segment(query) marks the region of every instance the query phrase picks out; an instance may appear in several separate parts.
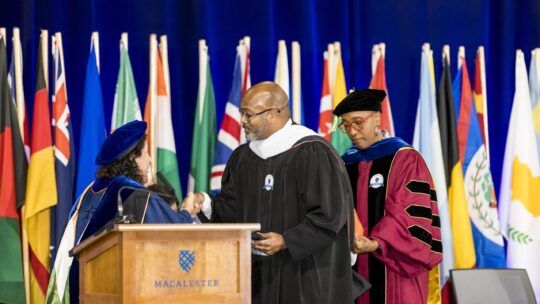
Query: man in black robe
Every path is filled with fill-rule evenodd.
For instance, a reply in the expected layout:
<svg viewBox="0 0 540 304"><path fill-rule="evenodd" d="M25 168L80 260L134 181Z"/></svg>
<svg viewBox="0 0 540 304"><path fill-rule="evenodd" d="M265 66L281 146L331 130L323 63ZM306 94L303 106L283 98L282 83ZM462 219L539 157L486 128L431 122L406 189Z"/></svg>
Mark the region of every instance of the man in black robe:
<svg viewBox="0 0 540 304"><path fill-rule="evenodd" d="M214 222L237 223L259 222L262 226L258 239L253 241L252 270L252 303L351 303L370 285L351 270L351 247L354 231L352 191L343 162L333 148L321 137L312 131L291 121L287 95L276 83L264 82L252 87L245 95L241 102L241 122L249 142L237 148L230 157L223 175L221 193L211 199L205 194L197 193L196 199L204 202L203 213Z"/></svg>

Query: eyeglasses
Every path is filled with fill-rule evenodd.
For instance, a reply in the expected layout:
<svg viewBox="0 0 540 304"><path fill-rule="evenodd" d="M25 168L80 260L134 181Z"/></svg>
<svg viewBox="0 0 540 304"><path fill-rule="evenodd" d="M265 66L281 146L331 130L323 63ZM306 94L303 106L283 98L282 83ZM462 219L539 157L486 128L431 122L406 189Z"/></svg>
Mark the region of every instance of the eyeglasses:
<svg viewBox="0 0 540 304"><path fill-rule="evenodd" d="M275 109L279 111L277 112L280 113L280 110L275 108L269 108L257 113L251 114L247 114L249 113L244 112L244 110L240 109L239 111L241 118L244 118L249 121L254 117L258 116Z"/></svg>
<svg viewBox="0 0 540 304"><path fill-rule="evenodd" d="M338 126L338 127L342 132L346 133L350 132L351 128L355 130L356 131L360 131L364 128L364 123L375 114L375 112L365 117L361 117L353 119L351 123L343 121Z"/></svg>

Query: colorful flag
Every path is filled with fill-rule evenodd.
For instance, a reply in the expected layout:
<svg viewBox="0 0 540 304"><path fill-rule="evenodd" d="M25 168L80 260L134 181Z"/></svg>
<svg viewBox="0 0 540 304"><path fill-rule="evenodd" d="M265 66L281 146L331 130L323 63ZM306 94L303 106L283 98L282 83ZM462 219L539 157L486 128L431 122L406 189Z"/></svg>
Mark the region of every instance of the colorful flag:
<svg viewBox="0 0 540 304"><path fill-rule="evenodd" d="M332 96L330 91L329 74L329 63L328 57L329 52L325 51L323 56L324 60L323 76L320 105L319 118L318 133L330 142L331 140L332 119L333 117L332 110L333 112L332 100Z"/></svg>
<svg viewBox="0 0 540 304"><path fill-rule="evenodd" d="M293 121L299 124L304 124L304 113L302 96L301 81L301 59L300 46L297 41L293 41L292 46L292 82L291 105L290 103L291 111L291 117Z"/></svg>
<svg viewBox="0 0 540 304"><path fill-rule="evenodd" d="M57 249L60 243L63 232L69 218L69 214L73 204L75 169L75 161L73 135L67 96L67 91L62 40L61 33L57 33L53 36L52 43L54 66L54 94L52 98L53 103L52 110L53 114L52 125L54 129L53 135L55 160L55 169L58 201L57 205L51 209L51 269L54 264L56 256Z"/></svg>
<svg viewBox="0 0 540 304"><path fill-rule="evenodd" d="M439 215L444 214L447 197L446 196L446 180L444 174L444 167L442 153L441 140L437 113L435 93L435 82L432 51L429 47L429 44L424 44L422 53L420 81L420 94L417 111L414 132L413 145L423 156L433 177L436 193L439 208ZM439 277L439 270L436 266L429 274L429 286L428 303L438 303L440 300L440 280L444 280ZM441 229L446 229L444 219L441 217ZM443 243L443 254L446 249ZM446 263L441 267L448 267Z"/></svg>
<svg viewBox="0 0 540 304"><path fill-rule="evenodd" d="M216 125L215 98L209 62L208 49L204 40L199 40L199 83L198 94L194 124L190 172L188 187L188 192L209 192L210 188L210 179L211 167L214 161L214 157L216 142Z"/></svg>
<svg viewBox="0 0 540 304"><path fill-rule="evenodd" d="M96 157L103 142L106 136L106 130L104 116L101 86L99 75L99 43L98 32L92 34L90 53L86 70L86 76L83 102L80 141L80 148L78 160L76 187L76 197L79 197L88 184L94 180L97 169L95 162Z"/></svg>
<svg viewBox="0 0 540 304"><path fill-rule="evenodd" d="M395 134L393 121L389 98L386 81L385 68L385 43L381 43L373 46L372 57L372 78L369 87L375 89L383 90L388 94L385 98L382 103L381 129L386 130L389 136L394 136Z"/></svg>
<svg viewBox="0 0 540 304"><path fill-rule="evenodd" d="M342 59L340 43L336 42L334 45L334 52L335 72L330 72L336 77L333 77L334 81L331 89L333 101L333 109L347 96L345 77ZM339 130L338 130L337 126L341 122L341 118L334 116L334 125L332 129L331 138L331 142L334 147L341 156L346 150L350 148L352 144L351 141L347 135Z"/></svg>
<svg viewBox="0 0 540 304"><path fill-rule="evenodd" d="M225 107L225 111L218 137L214 162L212 169L210 186L213 193L217 193L221 188L221 180L227 161L234 150L246 140L242 138L243 131L240 120L240 102L243 95L243 88L245 72L242 67L249 67L247 55L249 51L247 47L244 43L240 43L237 47L236 57L234 66L232 83L228 101Z"/></svg>
<svg viewBox="0 0 540 304"><path fill-rule="evenodd" d="M3 250L0 250L0 287L0 303L25 303L25 296L22 257L19 229L19 215L17 211L17 205L23 205L25 192L24 188L26 181L20 177L26 177L26 162L21 134L19 127L15 105L11 99L10 86L7 79L7 61L5 29L0 29L0 176L0 246Z"/></svg>
<svg viewBox="0 0 540 304"><path fill-rule="evenodd" d="M157 135L157 171L162 172L174 189L179 202L183 196L180 181L176 153L176 148L171 115L171 105L170 82L168 58L168 49L166 36L161 36L161 42L159 47L160 51L157 55L157 125L156 129ZM157 183L162 183L158 179Z"/></svg>
<svg viewBox="0 0 540 304"><path fill-rule="evenodd" d="M531 100L531 105L533 113L534 131L535 129L537 149L539 153L539 159L540 157L540 48L537 48L531 52L532 54L530 65L529 74L529 85Z"/></svg>
<svg viewBox="0 0 540 304"><path fill-rule="evenodd" d="M536 300L540 302L540 241L540 204L538 199L540 195L540 167L537 146L531 139L535 138L533 115L530 97L529 85L523 52L517 49L516 56L515 79L515 91L507 138L502 173L500 194L499 198L501 227L507 238L507 268L522 268L526 269L536 296Z"/></svg>
<svg viewBox="0 0 540 304"><path fill-rule="evenodd" d="M459 59L464 56L464 49L460 48L458 58L458 71L452 85L452 97L446 92L447 103L453 102L455 110L453 120L449 117L446 123L447 137L442 140L443 145L447 150L443 153L445 156L445 168L450 179L448 191L449 200L450 216L454 240L455 268L470 268L476 266L476 258L471 224L466 197L463 172L460 141L457 133L466 134L459 131L460 127L455 113L461 113L462 84L463 67L462 69L463 60ZM470 82L469 85L469 93L470 91ZM472 100L472 96L468 97Z"/></svg>
<svg viewBox="0 0 540 304"><path fill-rule="evenodd" d="M128 52L127 37L127 33L123 33L120 42L120 65L117 80L113 109L111 127L111 133L117 128L133 120L142 120L141 112L137 95L136 87Z"/></svg>
<svg viewBox="0 0 540 304"><path fill-rule="evenodd" d="M460 159L463 163L464 184L469 216L472 223L471 227L474 244L477 267L486 268L505 268L505 258L504 245L499 223L497 205L487 152L483 140L475 104L473 98L465 56L458 58L462 61L460 111L458 121L458 138L460 153Z"/></svg>
<svg viewBox="0 0 540 304"><path fill-rule="evenodd" d="M51 131L47 84L47 41L48 35L46 30L41 31L41 41L39 45L36 71L35 92L32 129L31 154L28 171L25 208L25 218L28 235L31 273L30 278L30 303L44 303L49 279L50 224L51 208L57 204L57 198L54 155Z"/></svg>
<svg viewBox="0 0 540 304"><path fill-rule="evenodd" d="M288 57L286 43L284 40L278 40L278 53L277 57L274 78L274 82L278 84L283 90L286 94L290 101L290 95L289 91L290 87L289 76ZM292 114L292 107L291 112Z"/></svg>
<svg viewBox="0 0 540 304"><path fill-rule="evenodd" d="M489 142L488 121L487 96L486 84L485 65L484 46L480 46L477 51L475 62L474 84L473 87L473 96L478 118L478 122L480 129L483 141L489 162L490 156L490 147Z"/></svg>

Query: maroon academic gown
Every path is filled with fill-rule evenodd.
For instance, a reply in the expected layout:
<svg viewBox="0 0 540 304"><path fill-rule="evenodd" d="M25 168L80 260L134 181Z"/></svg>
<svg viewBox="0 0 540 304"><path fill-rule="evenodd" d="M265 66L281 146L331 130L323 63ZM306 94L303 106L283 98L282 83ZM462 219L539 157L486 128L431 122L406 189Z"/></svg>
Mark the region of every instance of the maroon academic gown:
<svg viewBox="0 0 540 304"><path fill-rule="evenodd" d="M358 255L357 265L358 273L363 277L368 278L373 287L358 299L358 303L426 303L428 295L428 287L429 271L442 261L442 251L440 225L434 185L429 170L419 152L402 144L395 145L398 139L384 139L375 146L388 155L379 158L372 155L360 161L348 163L347 168L353 185L356 180L356 207L359 218L366 229L366 236L378 242L381 248L372 253ZM396 146L396 151L390 151Z"/></svg>

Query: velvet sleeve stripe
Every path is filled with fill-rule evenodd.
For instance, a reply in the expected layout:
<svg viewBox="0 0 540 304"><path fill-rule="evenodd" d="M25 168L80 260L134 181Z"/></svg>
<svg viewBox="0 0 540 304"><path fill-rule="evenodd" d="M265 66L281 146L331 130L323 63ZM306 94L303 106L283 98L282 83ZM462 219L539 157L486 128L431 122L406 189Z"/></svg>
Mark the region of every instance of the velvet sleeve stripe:
<svg viewBox="0 0 540 304"><path fill-rule="evenodd" d="M412 180L407 183L406 187L409 191L413 193L429 195L431 196L431 190L430 185L428 182Z"/></svg>
<svg viewBox="0 0 540 304"><path fill-rule="evenodd" d="M440 228L441 226L440 221L440 217L437 215L432 215L432 226L435 227Z"/></svg>
<svg viewBox="0 0 540 304"><path fill-rule="evenodd" d="M430 195L431 201L436 202L437 202L437 195L435 190L431 189L430 190Z"/></svg>
<svg viewBox="0 0 540 304"><path fill-rule="evenodd" d="M417 205L409 205L405 210L408 215L412 217L421 218L423 218L432 221L432 212L430 207L423 206Z"/></svg>
<svg viewBox="0 0 540 304"><path fill-rule="evenodd" d="M432 238L432 234L423 228L419 226L415 225L408 227L408 230L412 237L424 243L431 248L431 250L435 252L442 253L442 244L440 240L437 240Z"/></svg>

